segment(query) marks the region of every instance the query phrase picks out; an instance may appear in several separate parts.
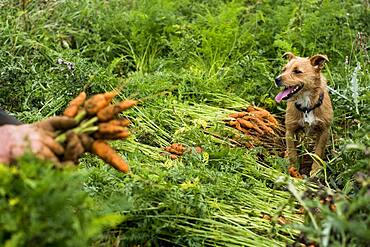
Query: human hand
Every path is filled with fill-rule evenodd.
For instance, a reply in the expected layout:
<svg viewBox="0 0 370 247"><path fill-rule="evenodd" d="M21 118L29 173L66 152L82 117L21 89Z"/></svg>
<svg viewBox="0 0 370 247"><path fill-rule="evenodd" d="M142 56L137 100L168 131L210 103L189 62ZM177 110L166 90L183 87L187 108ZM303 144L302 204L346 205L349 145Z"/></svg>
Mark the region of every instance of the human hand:
<svg viewBox="0 0 370 247"><path fill-rule="evenodd" d="M62 162L69 161L75 162L90 144L89 136L78 136L71 131L67 132L67 138L64 147L54 140L55 132L59 130L63 130L73 128L76 124L74 119L66 117L52 117L34 124L17 125L5 125L0 128L0 142L2 142L2 146L0 149L0 163L9 164L15 162L17 158L23 155L26 151L30 151L40 158L43 159L48 159L55 162L64 161Z"/></svg>

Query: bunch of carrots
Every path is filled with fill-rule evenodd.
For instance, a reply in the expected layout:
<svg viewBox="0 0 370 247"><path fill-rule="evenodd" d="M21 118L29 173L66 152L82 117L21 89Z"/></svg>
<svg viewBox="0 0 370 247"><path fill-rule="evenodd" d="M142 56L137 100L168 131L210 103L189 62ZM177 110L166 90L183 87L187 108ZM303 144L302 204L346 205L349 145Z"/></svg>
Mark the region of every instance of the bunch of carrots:
<svg viewBox="0 0 370 247"><path fill-rule="evenodd" d="M163 150L167 152L168 153L161 153L161 155L166 155L168 154L171 159L174 160L185 154L186 152L190 152L190 148L185 147L183 144L179 143L174 143L169 146L163 147L162 148ZM202 147L198 146L197 145L194 149L196 153L201 153L205 150Z"/></svg>
<svg viewBox="0 0 370 247"><path fill-rule="evenodd" d="M86 100L86 92L81 92L77 97L70 102L62 115L75 119L79 125L71 130L77 134L88 134L93 140L89 151L96 155L119 171L126 173L129 171L129 166L121 157L107 142L107 140L113 140L124 139L129 136L128 126L130 125L130 121L125 118L118 118L118 114L137 104L137 101L133 100L128 100L120 102L116 104L111 104L112 100L119 93L113 92L108 92L94 95ZM66 139L66 133L61 133L56 139L58 142L63 143Z"/></svg>
<svg viewBox="0 0 370 247"><path fill-rule="evenodd" d="M269 112L265 109L253 106L249 106L245 111L233 113L228 116L230 118L227 122L228 125L233 127L241 132L245 135L249 137L249 142L244 144L248 147L252 147L256 145L263 145L271 149L278 148L280 144L278 139L283 136L283 130L279 124L278 120Z"/></svg>
<svg viewBox="0 0 370 247"><path fill-rule="evenodd" d="M246 111L234 113L228 116L233 119L229 123L230 126L232 126L242 132L249 135L256 135L275 134L274 129L277 129L279 126L277 119L273 116L266 110L259 107L249 106Z"/></svg>
<svg viewBox="0 0 370 247"><path fill-rule="evenodd" d="M178 143L174 143L169 146L165 147L163 147L163 151L164 150L170 154L170 158L173 159L177 159L178 157L183 155L186 150L186 147L185 149L184 145ZM162 154L164 154L163 152Z"/></svg>

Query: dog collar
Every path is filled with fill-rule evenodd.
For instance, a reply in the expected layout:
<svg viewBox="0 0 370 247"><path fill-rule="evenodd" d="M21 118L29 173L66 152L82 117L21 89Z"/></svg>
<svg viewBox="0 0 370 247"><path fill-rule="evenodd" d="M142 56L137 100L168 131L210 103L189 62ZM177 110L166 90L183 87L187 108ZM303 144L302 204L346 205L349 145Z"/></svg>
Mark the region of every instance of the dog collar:
<svg viewBox="0 0 370 247"><path fill-rule="evenodd" d="M323 102L324 95L323 91L319 96L319 98L315 105L312 107L303 107L297 102L295 102L295 107L300 111L306 114L307 114L317 108L321 106Z"/></svg>

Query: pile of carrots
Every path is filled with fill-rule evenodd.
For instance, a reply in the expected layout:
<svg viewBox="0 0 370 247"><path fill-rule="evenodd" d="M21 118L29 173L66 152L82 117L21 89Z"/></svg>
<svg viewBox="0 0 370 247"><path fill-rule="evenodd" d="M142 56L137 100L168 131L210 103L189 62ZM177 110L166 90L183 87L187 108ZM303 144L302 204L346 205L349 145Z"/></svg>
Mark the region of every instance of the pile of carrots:
<svg viewBox="0 0 370 247"><path fill-rule="evenodd" d="M174 143L169 146L163 147L162 148L162 149L167 152L162 152L161 155L167 155L173 160L177 159L178 158L183 155L187 152L191 152L191 148L189 146L188 148L183 145L183 144L178 143ZM202 147L198 146L197 145L194 149L195 152L199 154L200 153L204 152L204 150Z"/></svg>
<svg viewBox="0 0 370 247"><path fill-rule="evenodd" d="M129 172L129 166L121 157L107 142L107 140L115 140L127 138L130 134L127 127L130 125L130 121L125 118L118 118L118 114L136 105L138 101L132 100L128 100L120 102L116 104L111 104L112 100L118 94L115 92L108 92L94 95L88 99L85 92L81 92L77 97L70 102L63 115L74 119L80 124L71 130L77 134L88 134L92 141L89 152L95 154L103 160L118 170L125 173ZM66 138L66 134L60 134L56 139L58 142L63 143Z"/></svg>
<svg viewBox="0 0 370 247"><path fill-rule="evenodd" d="M276 137L282 137L282 129L277 119L269 112L265 109L253 106L249 106L245 111L233 113L228 116L230 118L227 122L228 125L233 127L249 137L250 141L247 144L248 147L252 147L258 144L265 144L263 143L272 144L272 143Z"/></svg>
<svg viewBox="0 0 370 247"><path fill-rule="evenodd" d="M229 117L234 119L229 122L229 125L237 129L246 134L251 135L275 134L274 129L278 128L278 122L275 117L272 116L267 110L257 107L249 106L246 111L234 113L229 115Z"/></svg>
<svg viewBox="0 0 370 247"><path fill-rule="evenodd" d="M169 157L174 160L175 159L179 158L178 157L183 155L186 150L185 146L182 144L176 143L174 143L169 146L161 148L169 153ZM164 155L165 155L165 153L161 153Z"/></svg>

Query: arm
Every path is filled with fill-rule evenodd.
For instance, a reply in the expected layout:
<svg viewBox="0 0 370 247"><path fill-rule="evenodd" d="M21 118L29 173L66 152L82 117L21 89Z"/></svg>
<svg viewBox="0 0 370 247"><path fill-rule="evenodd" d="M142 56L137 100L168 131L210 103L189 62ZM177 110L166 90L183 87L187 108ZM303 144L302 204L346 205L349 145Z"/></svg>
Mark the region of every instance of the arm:
<svg viewBox="0 0 370 247"><path fill-rule="evenodd" d="M11 116L4 111L0 108L0 126L8 124L13 125L20 125L23 123L21 122L15 118L16 117Z"/></svg>

